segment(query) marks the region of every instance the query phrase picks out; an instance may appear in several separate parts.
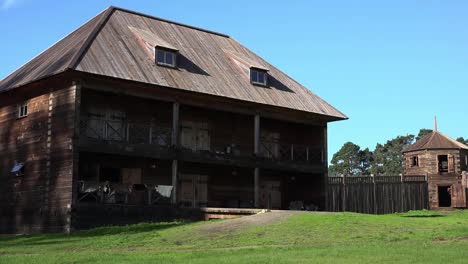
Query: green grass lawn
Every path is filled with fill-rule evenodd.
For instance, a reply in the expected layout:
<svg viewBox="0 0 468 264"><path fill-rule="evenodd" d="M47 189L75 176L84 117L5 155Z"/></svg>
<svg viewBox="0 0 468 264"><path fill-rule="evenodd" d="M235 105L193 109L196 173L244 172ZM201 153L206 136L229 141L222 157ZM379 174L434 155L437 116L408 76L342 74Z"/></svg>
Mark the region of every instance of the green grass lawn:
<svg viewBox="0 0 468 264"><path fill-rule="evenodd" d="M403 214L383 215L365 215L349 213L318 214L310 213L296 214L282 221L266 225L239 229L227 232L210 232L208 227L216 222L140 224L131 226L99 228L70 235L59 234L24 236L0 236L0 263L126 263L130 262L147 263L392 263L396 262L409 263L468 263L468 211L458 211L447 213L440 213L420 211Z"/></svg>

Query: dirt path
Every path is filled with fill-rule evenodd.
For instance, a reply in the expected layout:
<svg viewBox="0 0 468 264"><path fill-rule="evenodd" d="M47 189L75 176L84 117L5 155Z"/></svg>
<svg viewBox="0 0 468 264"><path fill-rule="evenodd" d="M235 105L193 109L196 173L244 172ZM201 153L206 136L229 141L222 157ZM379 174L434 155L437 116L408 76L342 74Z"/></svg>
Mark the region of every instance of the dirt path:
<svg viewBox="0 0 468 264"><path fill-rule="evenodd" d="M279 222L284 220L293 215L298 214L304 212L296 211L270 211L272 212L259 213L259 214L232 219L200 226L199 231L208 233L209 234L222 234L234 232L241 229L268 224Z"/></svg>

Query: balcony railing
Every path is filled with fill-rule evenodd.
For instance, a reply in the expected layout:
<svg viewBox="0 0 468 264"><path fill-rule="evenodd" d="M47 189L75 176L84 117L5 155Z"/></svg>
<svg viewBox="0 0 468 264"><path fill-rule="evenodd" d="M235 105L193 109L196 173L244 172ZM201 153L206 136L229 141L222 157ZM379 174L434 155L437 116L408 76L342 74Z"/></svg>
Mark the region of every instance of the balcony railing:
<svg viewBox="0 0 468 264"><path fill-rule="evenodd" d="M117 143L152 145L167 147L171 146L172 129L168 126L146 123L121 120L112 120L97 118L82 118L80 122L80 134L87 139L92 140L110 143L114 142ZM323 153L323 149L319 147L296 144L290 144L261 140L259 157L270 160L316 164L320 164L324 162ZM202 153L206 156L225 156L254 157L253 153L254 147L250 145L230 143L230 141L221 142L217 139L217 145L215 146L209 143L203 144L194 143L191 145L181 144L180 149L186 151ZM203 148L198 148L198 145L203 146Z"/></svg>
<svg viewBox="0 0 468 264"><path fill-rule="evenodd" d="M266 141L261 141L260 148L260 155L264 158L275 160L284 161L300 162L318 164L322 163L324 161L323 154L323 149L318 147L302 145L298 144L288 144L276 142Z"/></svg>
<svg viewBox="0 0 468 264"><path fill-rule="evenodd" d="M123 142L131 144L150 144L162 146L170 146L171 142L171 130L168 126L154 125L149 123L135 122L119 120L111 120L95 118L82 118L80 124L80 134L87 138L99 141L114 142Z"/></svg>

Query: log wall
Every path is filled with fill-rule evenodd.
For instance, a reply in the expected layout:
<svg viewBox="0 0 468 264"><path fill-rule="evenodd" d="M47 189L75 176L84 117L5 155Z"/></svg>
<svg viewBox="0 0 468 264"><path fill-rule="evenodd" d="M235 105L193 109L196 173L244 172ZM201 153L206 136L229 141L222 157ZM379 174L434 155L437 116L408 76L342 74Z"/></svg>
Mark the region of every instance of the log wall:
<svg viewBox="0 0 468 264"><path fill-rule="evenodd" d="M0 233L24 233L58 231L68 231L69 212L72 194L73 154L72 145L74 130L75 86L68 82L55 81L42 83L37 87L30 87L35 94L19 92L9 96L9 100L0 105L0 182ZM24 163L24 176L15 176L10 171L16 163ZM28 104L28 113L26 117L18 118L18 105L25 102Z"/></svg>

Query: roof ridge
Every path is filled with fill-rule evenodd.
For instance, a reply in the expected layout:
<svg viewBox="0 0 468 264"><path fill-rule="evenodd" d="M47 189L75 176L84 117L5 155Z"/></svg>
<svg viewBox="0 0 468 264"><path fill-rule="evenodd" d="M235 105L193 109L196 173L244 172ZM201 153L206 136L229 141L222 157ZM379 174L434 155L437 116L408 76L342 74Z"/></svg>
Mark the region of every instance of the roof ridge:
<svg viewBox="0 0 468 264"><path fill-rule="evenodd" d="M102 16L95 27L91 32L84 42L81 47L75 54L71 60L67 68L70 69L75 69L94 40L108 20L116 8L112 6L110 6L99 14L92 18L95 18L99 16Z"/></svg>
<svg viewBox="0 0 468 264"><path fill-rule="evenodd" d="M213 34L228 38L232 38L230 36L225 34L210 30L205 29L174 21L158 17L143 13L123 8L114 6L110 6L109 9L117 10L137 15L142 16L149 18L154 19L165 22L181 26L197 30L212 34Z"/></svg>

